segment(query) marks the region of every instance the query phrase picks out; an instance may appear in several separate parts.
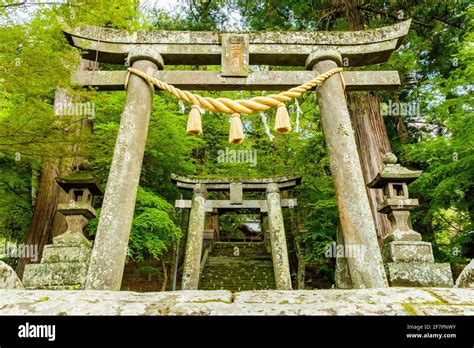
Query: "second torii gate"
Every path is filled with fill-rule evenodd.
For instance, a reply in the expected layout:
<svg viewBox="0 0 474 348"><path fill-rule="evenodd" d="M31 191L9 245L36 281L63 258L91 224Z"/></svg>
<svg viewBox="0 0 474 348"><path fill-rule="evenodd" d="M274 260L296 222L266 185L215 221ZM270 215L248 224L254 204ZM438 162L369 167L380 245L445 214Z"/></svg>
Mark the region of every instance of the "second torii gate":
<svg viewBox="0 0 474 348"><path fill-rule="evenodd" d="M292 288L282 208L287 207L296 207L297 199L281 199L280 191L292 189L301 183L301 177L296 176L284 177L250 178L203 178L172 175L172 180L176 183L177 187L182 189L193 190L193 200L177 200L175 204L176 208L190 208L190 211L182 285L182 290L194 290L198 289L202 248L204 236L205 213L218 209L252 209L268 214L269 232L276 288L280 290L288 290ZM266 191L266 200L252 200L244 199L244 191ZM228 199L222 200L207 200L206 196L208 191L229 191Z"/></svg>
<svg viewBox="0 0 474 348"><path fill-rule="evenodd" d="M410 26L410 20L388 27L357 32L231 33L165 31L140 31L130 34L125 31L95 27L84 27L66 30L65 34L72 45L81 49L84 58L112 64L127 64L176 87L203 90L280 90L298 85L339 66L359 66L385 62L400 45ZM330 159L330 167L334 182L345 245L362 245L365 249L364 257L347 259L353 284L355 288L386 287L387 283L359 159L346 101L344 90L375 90L399 87L400 83L397 71L346 71L328 78L317 92L324 133ZM125 110L122 117L105 194L86 285L86 289L119 290L122 278L145 145L154 89L148 82L135 75L131 75L128 82ZM123 90L127 71L77 71L72 80L84 86L92 86L104 90ZM165 65L222 65L222 71L164 71ZM249 72L249 66L260 64L282 66L304 66L307 71L291 71Z"/></svg>

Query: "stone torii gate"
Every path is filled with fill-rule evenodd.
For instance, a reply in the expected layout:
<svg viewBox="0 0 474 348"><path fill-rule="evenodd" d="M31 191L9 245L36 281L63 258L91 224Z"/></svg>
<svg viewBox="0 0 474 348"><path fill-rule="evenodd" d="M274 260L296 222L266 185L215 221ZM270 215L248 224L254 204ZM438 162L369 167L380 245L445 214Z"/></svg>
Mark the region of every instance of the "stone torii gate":
<svg viewBox="0 0 474 348"><path fill-rule="evenodd" d="M252 209L268 214L269 231L276 288L282 290L287 290L292 288L282 208L296 206L296 199L281 199L279 191L292 189L301 183L301 177L250 178L210 178L188 177L173 175L172 179L176 184L178 188L193 190L193 200L177 200L175 204L176 208L190 208L188 230L182 286L182 290L194 290L198 289L202 248L204 236L205 218L205 213L220 209ZM206 200L207 191L229 191L229 200ZM252 200L244 199L243 191L266 191L266 200Z"/></svg>
<svg viewBox="0 0 474 348"><path fill-rule="evenodd" d="M280 90L298 85L339 66L350 67L386 62L393 51L399 47L409 28L410 20L392 26L371 30L351 32L302 32L226 33L171 31L140 31L130 34L125 31L95 27L82 27L64 30L70 44L82 50L83 58L106 63L128 65L177 87L201 90ZM365 249L364 257L347 259L353 286L357 288L386 287L387 283L359 159L346 101L344 90L375 90L397 88L400 84L398 71L345 71L329 78L317 91L322 123L330 160L330 168L333 176L344 241L348 245L363 245ZM122 278L145 145L154 89L152 85L136 75L131 75L128 82L127 95L106 189L86 285L86 289L119 290ZM72 81L84 86L91 86L103 90L123 90L127 71L76 71ZM218 65L222 65L222 71L165 71L165 65ZM302 66L308 71L287 71L249 72L249 66L258 64L278 66Z"/></svg>

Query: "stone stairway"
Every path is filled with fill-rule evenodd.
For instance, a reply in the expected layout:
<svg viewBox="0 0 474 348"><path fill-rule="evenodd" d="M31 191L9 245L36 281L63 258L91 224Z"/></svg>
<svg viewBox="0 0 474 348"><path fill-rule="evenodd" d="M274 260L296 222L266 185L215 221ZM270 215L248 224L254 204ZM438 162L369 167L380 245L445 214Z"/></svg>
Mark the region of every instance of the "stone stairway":
<svg viewBox="0 0 474 348"><path fill-rule="evenodd" d="M267 250L264 242L216 242L213 246L200 280L199 288L203 290L213 290L222 289L234 291L275 289L275 283L273 265L271 255Z"/></svg>

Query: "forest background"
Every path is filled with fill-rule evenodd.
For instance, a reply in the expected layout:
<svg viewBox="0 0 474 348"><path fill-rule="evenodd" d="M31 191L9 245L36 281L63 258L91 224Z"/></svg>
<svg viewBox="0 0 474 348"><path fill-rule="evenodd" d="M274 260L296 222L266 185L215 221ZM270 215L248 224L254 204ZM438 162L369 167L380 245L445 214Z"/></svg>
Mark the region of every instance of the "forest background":
<svg viewBox="0 0 474 348"><path fill-rule="evenodd" d="M436 261L451 263L455 275L474 255L474 121L473 115L474 47L473 8L468 1L296 0L203 0L151 1L117 0L25 1L0 0L0 244L16 243L38 244L40 249L65 229L64 221L55 213L56 205L66 195L55 185L54 178L88 166L105 188L126 92L100 92L82 89L71 84L70 77L79 62L78 51L70 46L62 32L63 25L95 25L134 31L139 29L233 31L339 31L378 28L412 18L411 29L403 44L386 63L363 68L369 70L399 70L402 86L396 91L347 93L352 117L368 113L386 127L374 130L379 138L386 139L402 165L424 172L410 187L411 197L420 199L420 205L412 214L412 227L433 244ZM338 214L328 157L315 93L307 93L289 106L294 131L287 135L268 134L261 114L246 116L244 122L245 142L241 145L228 145L229 118L225 115L208 113L203 114L204 135L200 137L187 136L185 132L189 105L183 108L174 97L158 91L154 100L129 248L127 268L123 288L142 291L170 289L177 244L183 251L186 234L186 214L173 209L174 200L187 195L176 188L170 179L171 173L190 175L249 176L303 175L302 185L291 194L298 199L298 206L285 220L295 287L326 288L333 286L335 259L326 257L327 245L336 240ZM54 104L55 98L93 105L93 111L85 115L58 115ZM226 149L257 151L256 163L221 161L218 154ZM383 103L406 103L413 106L411 113L382 115ZM221 218L221 224L228 233L239 227L248 216L228 214ZM264 92L206 92L205 95L235 98L247 98ZM22 273L27 260L4 255L3 259ZM86 68L93 70L127 69L122 67L90 62ZM219 70L216 66L171 66L166 69ZM86 233L92 240L98 220L92 220ZM274 119L274 109L264 114L271 129ZM298 274L298 262L304 262L304 274ZM252 66L252 70L269 70L267 66ZM371 157L370 152L361 152L362 156ZM300 68L272 67L283 70ZM182 263L182 251L178 263Z"/></svg>

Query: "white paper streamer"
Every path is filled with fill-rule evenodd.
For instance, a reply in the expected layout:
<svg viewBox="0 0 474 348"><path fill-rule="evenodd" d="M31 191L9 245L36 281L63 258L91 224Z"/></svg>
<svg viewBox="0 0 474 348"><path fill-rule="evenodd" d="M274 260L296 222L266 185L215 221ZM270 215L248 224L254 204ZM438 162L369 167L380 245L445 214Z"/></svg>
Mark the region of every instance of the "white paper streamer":
<svg viewBox="0 0 474 348"><path fill-rule="evenodd" d="M179 109L181 114L184 114L185 112L185 105L183 101L181 100L179 100Z"/></svg>
<svg viewBox="0 0 474 348"><path fill-rule="evenodd" d="M264 112L260 112L260 117L261 115L262 122L264 125L265 132L270 140L271 141L273 141L274 137L273 133L272 135L269 127L267 122L267 118Z"/></svg>
<svg viewBox="0 0 474 348"><path fill-rule="evenodd" d="M299 116L303 114L303 112L301 108L300 107L298 100L295 98L296 116L296 123L295 132L299 133Z"/></svg>

